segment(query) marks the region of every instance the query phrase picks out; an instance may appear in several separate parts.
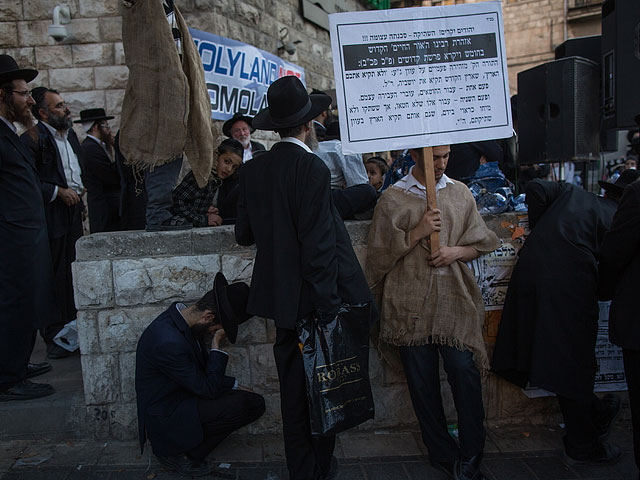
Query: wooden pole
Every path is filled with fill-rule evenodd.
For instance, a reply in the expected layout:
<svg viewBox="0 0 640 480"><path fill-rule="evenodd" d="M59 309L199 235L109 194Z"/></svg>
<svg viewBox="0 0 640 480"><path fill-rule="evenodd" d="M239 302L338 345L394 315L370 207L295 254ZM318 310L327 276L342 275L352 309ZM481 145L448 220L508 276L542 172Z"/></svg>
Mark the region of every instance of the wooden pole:
<svg viewBox="0 0 640 480"><path fill-rule="evenodd" d="M426 200L426 204L433 209L437 209L436 191L435 184L436 186L435 178L433 156L433 152L432 147L423 147L423 169L425 174ZM439 236L438 232L433 232L429 238L431 252L433 253L439 250Z"/></svg>

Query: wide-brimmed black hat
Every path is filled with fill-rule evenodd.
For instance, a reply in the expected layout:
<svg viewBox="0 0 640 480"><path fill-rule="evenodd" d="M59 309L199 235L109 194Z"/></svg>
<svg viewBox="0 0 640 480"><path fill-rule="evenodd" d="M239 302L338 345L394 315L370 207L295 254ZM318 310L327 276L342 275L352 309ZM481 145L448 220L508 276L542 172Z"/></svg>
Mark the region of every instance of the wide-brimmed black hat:
<svg viewBox="0 0 640 480"><path fill-rule="evenodd" d="M255 129L252 124L252 117L250 117L240 113L236 113L233 117L226 121L223 125L223 134L227 136L227 137L231 137L231 129L234 124L238 121L243 121L247 123L250 129L251 134L255 131Z"/></svg>
<svg viewBox="0 0 640 480"><path fill-rule="evenodd" d="M328 108L331 103L331 97L324 94L315 94L309 95L301 81L296 76L285 76L272 83L267 92L268 107L260 111L253 119L253 127L262 130L273 130L296 127L310 121Z"/></svg>
<svg viewBox="0 0 640 480"><path fill-rule="evenodd" d="M103 120L109 120L115 118L114 116L107 116L105 110L101 108L95 108L91 109L87 109L80 112L80 120L73 121L76 123L81 123L93 121L93 122Z"/></svg>
<svg viewBox="0 0 640 480"><path fill-rule="evenodd" d="M246 321L253 316L246 312L249 294L249 286L243 282L228 283L224 275L220 271L215 276L213 288L218 308L218 316L228 339L231 343L235 343L237 335L238 325Z"/></svg>
<svg viewBox="0 0 640 480"><path fill-rule="evenodd" d="M610 182L602 180L598 181L599 185L608 193L619 197L621 196L625 187L630 184L637 180L640 176L640 171L633 169L628 169L623 171L615 182Z"/></svg>
<svg viewBox="0 0 640 480"><path fill-rule="evenodd" d="M22 79L28 82L32 81L38 74L38 71L34 69L20 69L12 56L2 54L4 55L0 55L0 83L17 79Z"/></svg>

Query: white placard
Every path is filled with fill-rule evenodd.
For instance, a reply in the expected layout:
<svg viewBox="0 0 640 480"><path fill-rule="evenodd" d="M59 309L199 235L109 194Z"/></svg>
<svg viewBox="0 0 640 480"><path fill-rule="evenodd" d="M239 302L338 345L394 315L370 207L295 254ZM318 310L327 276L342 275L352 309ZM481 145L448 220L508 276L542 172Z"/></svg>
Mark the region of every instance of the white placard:
<svg viewBox="0 0 640 480"><path fill-rule="evenodd" d="M358 153L468 142L510 137L512 133L507 67L500 1L439 7L425 7L330 14L329 19L343 153Z"/></svg>

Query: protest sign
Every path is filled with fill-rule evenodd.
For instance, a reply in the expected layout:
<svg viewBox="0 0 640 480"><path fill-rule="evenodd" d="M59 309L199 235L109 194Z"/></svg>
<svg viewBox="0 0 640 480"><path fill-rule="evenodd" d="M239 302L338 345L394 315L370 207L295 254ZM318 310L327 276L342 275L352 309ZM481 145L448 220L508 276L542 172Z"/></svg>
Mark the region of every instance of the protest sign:
<svg viewBox="0 0 640 480"><path fill-rule="evenodd" d="M190 32L200 55L204 68L206 85L211 99L212 119L225 120L230 118L237 112L253 117L258 111L267 106L266 92L271 83L283 76L295 75L305 84L305 73L302 67L285 61L277 56L248 44L209 33L189 28Z"/></svg>
<svg viewBox="0 0 640 480"><path fill-rule="evenodd" d="M500 2L483 2L475 4L339 13L329 15L342 145L344 153L353 153L449 144L510 137L513 133L511 118L507 68Z"/></svg>

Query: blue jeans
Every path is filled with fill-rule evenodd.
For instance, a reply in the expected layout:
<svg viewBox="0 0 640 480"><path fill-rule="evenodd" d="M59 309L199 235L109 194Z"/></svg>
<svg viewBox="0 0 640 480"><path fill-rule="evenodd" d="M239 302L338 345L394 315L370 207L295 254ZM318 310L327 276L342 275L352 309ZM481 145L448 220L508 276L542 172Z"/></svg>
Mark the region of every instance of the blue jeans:
<svg viewBox="0 0 640 480"><path fill-rule="evenodd" d="M453 462L461 456L471 457L483 452L485 440L484 411L482 398L481 377L473 361L472 354L469 350L460 351L453 347L433 344L400 347L400 353L414 410L419 422L424 443L428 449L431 460L437 462ZM458 417L459 447L448 432L441 394L439 368L439 356L442 356L444 368L447 374L447 379L452 391Z"/></svg>
<svg viewBox="0 0 640 480"><path fill-rule="evenodd" d="M145 188L147 193L146 222L147 225L158 225L173 216L172 209L173 205L172 192L177 183L177 180L181 170L183 158L180 157L168 163L154 168L145 172Z"/></svg>

